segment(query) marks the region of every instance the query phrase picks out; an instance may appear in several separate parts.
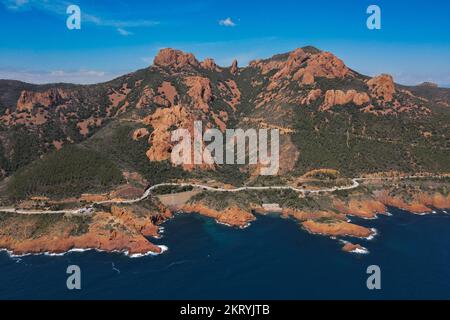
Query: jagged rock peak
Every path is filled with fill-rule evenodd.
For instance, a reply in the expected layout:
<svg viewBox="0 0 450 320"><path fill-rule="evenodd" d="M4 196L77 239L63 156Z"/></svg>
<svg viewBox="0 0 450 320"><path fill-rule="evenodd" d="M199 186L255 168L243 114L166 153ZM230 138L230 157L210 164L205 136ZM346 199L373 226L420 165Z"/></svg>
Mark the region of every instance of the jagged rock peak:
<svg viewBox="0 0 450 320"><path fill-rule="evenodd" d="M169 48L164 48L166 49L161 49L154 59L154 65L162 67L168 67L181 68L185 66L189 65L197 67L199 66L199 62L192 53L186 53L180 50Z"/></svg>
<svg viewBox="0 0 450 320"><path fill-rule="evenodd" d="M202 68L209 70L216 71L220 70L220 69L215 62L214 59L210 58L205 58L200 64Z"/></svg>
<svg viewBox="0 0 450 320"><path fill-rule="evenodd" d="M231 74L236 74L238 70L238 62L235 58L232 63L231 68L230 70Z"/></svg>

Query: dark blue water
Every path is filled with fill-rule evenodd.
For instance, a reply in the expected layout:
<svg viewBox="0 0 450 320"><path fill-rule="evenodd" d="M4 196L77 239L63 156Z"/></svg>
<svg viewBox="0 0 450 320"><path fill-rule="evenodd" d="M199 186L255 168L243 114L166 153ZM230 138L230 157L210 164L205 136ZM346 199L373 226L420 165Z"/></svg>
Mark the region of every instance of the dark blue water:
<svg viewBox="0 0 450 320"><path fill-rule="evenodd" d="M80 298L107 299L111 298L142 299L274 299L352 298L356 299L423 298L450 298L450 216L443 213L426 216L417 216L391 208L393 216L367 221L356 219L358 223L378 229L379 235L371 241L355 240L370 250L370 255L358 255L341 252L341 244L329 238L307 234L295 221L269 216L261 216L247 229L239 230L220 225L209 219L194 215L181 215L165 224L165 233L163 238L154 242L168 246L170 250L161 255L132 259L123 255L93 252L71 253L61 257L35 256L12 259L4 252L0 252L0 298L50 298L63 299ZM66 287L66 267L72 264L80 265L82 272L82 290L70 292ZM381 290L371 291L366 288L366 267L373 264L381 266Z"/></svg>

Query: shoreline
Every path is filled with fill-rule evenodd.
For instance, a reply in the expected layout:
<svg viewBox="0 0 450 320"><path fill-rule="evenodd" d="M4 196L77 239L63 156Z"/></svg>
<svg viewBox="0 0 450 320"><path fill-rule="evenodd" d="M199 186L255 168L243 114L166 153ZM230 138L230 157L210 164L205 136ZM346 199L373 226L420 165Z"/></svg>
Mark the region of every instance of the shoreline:
<svg viewBox="0 0 450 320"><path fill-rule="evenodd" d="M160 255L169 250L168 246L162 245L157 245L162 251L158 253L150 251L144 253L140 253L130 254L128 250L113 250L109 251L96 248L74 248L64 252L59 253L46 251L37 253L30 253L16 254L11 250L4 248L0 248L0 252L6 252L9 257L13 259L17 258L21 258L29 256L39 256L58 257L62 257L69 254L74 253L82 253L86 252L93 251L100 253L106 253L110 254L115 253L122 254L129 258L133 259L134 258L138 258L148 256L156 256Z"/></svg>
<svg viewBox="0 0 450 320"><path fill-rule="evenodd" d="M106 250L95 248L73 248L63 252L55 252L47 251L35 253L29 252L31 253L15 254L12 250L5 248L0 248L0 252L5 252L12 259L21 258L29 256L37 256L60 257L73 253L82 253L90 251L101 253L116 253L121 254L131 259L140 258L148 256L159 256L170 249L164 245L155 245L161 250L159 253L152 251L130 254L128 250ZM348 244L354 246L354 248L350 250L342 250L349 253L366 255L371 253L368 249L359 245L354 245L350 242L339 238L340 237L348 237L362 240L371 241L379 235L377 228L368 228L372 233L367 237L351 234L342 234L334 235L327 233L313 232L304 227L302 229L309 234L327 237L333 240L338 240L338 242L344 244L344 246ZM212 219L218 224L226 226L231 228L243 230L249 227L251 223L239 226L225 223L218 221L212 217L196 212L181 212L179 211L173 215L173 217L163 222L166 222L176 217L176 215L186 215L197 214L204 217ZM433 214L443 214L448 215L450 209L438 209L439 212L435 211ZM159 226L161 233L164 233L165 229L163 226ZM367 219L362 217L357 217L366 220L375 220L379 217ZM388 217L394 215L388 211L386 215ZM405 209L397 208L395 209L405 211ZM412 212L407 212L413 215L418 215ZM428 213L424 215L431 215Z"/></svg>

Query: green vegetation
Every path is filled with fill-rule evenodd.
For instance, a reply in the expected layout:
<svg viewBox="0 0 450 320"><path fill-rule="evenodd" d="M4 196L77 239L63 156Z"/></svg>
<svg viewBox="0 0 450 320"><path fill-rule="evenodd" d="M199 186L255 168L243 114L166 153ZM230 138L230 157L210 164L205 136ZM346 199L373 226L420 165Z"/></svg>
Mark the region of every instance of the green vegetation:
<svg viewBox="0 0 450 320"><path fill-rule="evenodd" d="M3 235L10 235L15 237L19 236L25 239L37 238L50 235L54 232L59 232L62 230L70 230L69 234L72 236L79 236L87 232L88 232L89 226L92 221L92 217L82 216L74 216L68 217L63 214L51 214L31 215L27 215L4 213L0 213L0 228L2 231ZM24 225L28 226L17 235L17 226L22 226Z"/></svg>
<svg viewBox="0 0 450 320"><path fill-rule="evenodd" d="M217 210L223 210L232 206L236 206L249 211L254 205L259 206L266 203L278 203L281 207L299 210L311 210L332 209L330 197L314 196L310 196L300 197L297 192L290 190L246 190L248 191L235 192L231 193L227 192L220 192L204 191L191 198L190 202L194 203L198 202L206 204L207 206Z"/></svg>
<svg viewBox="0 0 450 320"><path fill-rule="evenodd" d="M135 129L145 127L151 132L151 128L144 125L131 122L127 123L113 122L104 128L91 138L84 143L85 146L98 152L109 159L120 167L127 170L136 171L143 175L152 185L155 184L168 181L172 179L185 177L186 173L180 168L174 168L168 161L158 162L152 162L148 160L146 153L149 148L148 139L144 138L137 141L132 139L132 134Z"/></svg>
<svg viewBox="0 0 450 320"><path fill-rule="evenodd" d="M191 186L161 186L152 191L153 194L160 195L171 194L185 192L190 191L194 188Z"/></svg>
<svg viewBox="0 0 450 320"><path fill-rule="evenodd" d="M21 168L30 163L34 160L39 156L40 152L37 142L39 138L31 132L27 131L24 127L19 126L13 130L12 139L13 143L12 150L12 154L9 166L10 171L13 172Z"/></svg>
<svg viewBox="0 0 450 320"><path fill-rule="evenodd" d="M59 151L52 152L46 155L42 158L14 174L7 186L7 192L10 199L17 200L36 195L61 197L66 196L76 196L86 192L104 190L108 190L109 188L122 182L122 175L120 170L110 161L101 155L91 150L72 145L63 148Z"/></svg>
<svg viewBox="0 0 450 320"><path fill-rule="evenodd" d="M335 114L316 112L317 106L296 108L296 133L293 137L294 142L302 152L296 165L296 173L300 175L311 170L323 168L337 169L345 176L352 177L365 173L372 173L386 171L412 172L425 171L437 173L450 171L450 150L445 136L449 134L442 131L446 126L445 122L450 120L448 115L433 119L428 118L420 119L415 119L405 116L376 116L363 113L353 106L334 107ZM426 139L421 133L422 128L427 128L434 133L431 139Z"/></svg>

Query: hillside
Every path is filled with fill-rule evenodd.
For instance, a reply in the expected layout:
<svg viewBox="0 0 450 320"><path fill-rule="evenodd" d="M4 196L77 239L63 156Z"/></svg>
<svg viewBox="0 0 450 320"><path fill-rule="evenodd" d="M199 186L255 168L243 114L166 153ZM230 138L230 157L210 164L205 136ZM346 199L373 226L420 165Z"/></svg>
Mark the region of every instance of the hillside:
<svg viewBox="0 0 450 320"><path fill-rule="evenodd" d="M42 170L46 157L38 160L44 154L79 143L82 150L88 150L122 172L137 172L151 183L183 178L212 179L233 184L241 184L255 179L255 168L247 166L188 166L173 168L169 162L171 149L170 132L176 128L192 128L193 121L202 120L204 127L215 127L223 131L227 128L280 128L280 179L294 179L314 169L327 168L335 169L345 176L352 177L370 173L393 171L407 173L423 172L441 173L450 171L450 106L450 90L429 85L409 87L396 84L390 75L385 74L372 78L362 75L346 66L343 61L332 54L312 47L306 47L265 59L253 61L247 67L239 68L236 61L229 67L218 66L212 59L198 60L192 55L178 50L164 49L156 56L153 65L105 83L94 85L76 85L64 84L32 85L16 81L0 80L0 174L4 184L37 176L32 170ZM84 171L83 167L67 163L68 168ZM113 185L121 183L120 179L108 179ZM65 161L81 161L76 157L68 157ZM84 184L71 181L78 188L83 188ZM51 161L43 168L51 172ZM84 180L85 175L75 175Z"/></svg>

